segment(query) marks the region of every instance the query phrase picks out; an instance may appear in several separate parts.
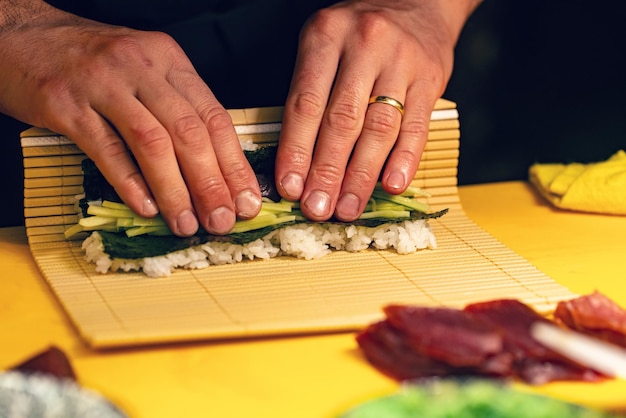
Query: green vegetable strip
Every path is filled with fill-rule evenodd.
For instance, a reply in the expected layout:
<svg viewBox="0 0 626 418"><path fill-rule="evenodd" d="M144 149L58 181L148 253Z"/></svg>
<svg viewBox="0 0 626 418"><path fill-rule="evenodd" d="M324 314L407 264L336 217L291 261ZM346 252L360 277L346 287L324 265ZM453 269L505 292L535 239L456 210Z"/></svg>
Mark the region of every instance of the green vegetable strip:
<svg viewBox="0 0 626 418"><path fill-rule="evenodd" d="M133 237L135 236L149 234L161 231L168 231L169 235L172 232L168 228L164 228L161 226L137 226L137 227L126 229L125 232L128 237Z"/></svg>
<svg viewBox="0 0 626 418"><path fill-rule="evenodd" d="M430 193L418 187L412 186L408 186L406 190L398 195L413 198L418 197L431 197ZM380 182L375 185L374 192L381 192L387 194Z"/></svg>
<svg viewBox="0 0 626 418"><path fill-rule="evenodd" d="M267 202L263 201L261 212L268 212L272 213L283 212L291 212L293 207L293 203L288 201L274 202Z"/></svg>
<svg viewBox="0 0 626 418"><path fill-rule="evenodd" d="M283 216L279 217L275 216L266 218L261 222L255 222L258 217L252 220L240 221L236 222L236 224L231 233L240 233L252 231L271 226L287 223L292 223L296 220L296 216L290 215L292 216Z"/></svg>
<svg viewBox="0 0 626 418"><path fill-rule="evenodd" d="M106 217L113 218L131 218L136 216L134 212L129 208L121 209L117 209L109 208L101 206L94 205L90 205L86 212L90 215Z"/></svg>
<svg viewBox="0 0 626 418"><path fill-rule="evenodd" d="M371 199L364 211L364 213L378 211L404 211L408 209L405 206L390 202L391 201L376 201L375 199Z"/></svg>
<svg viewBox="0 0 626 418"><path fill-rule="evenodd" d="M413 210L424 213L427 213L429 209L429 205L407 197L399 195L390 195L384 192L376 191L371 196L375 198L392 202Z"/></svg>
<svg viewBox="0 0 626 418"><path fill-rule="evenodd" d="M410 219L411 215L410 211L394 210L376 210L378 211L367 212L363 213L358 219L386 218L390 220L406 219Z"/></svg>
<svg viewBox="0 0 626 418"><path fill-rule="evenodd" d="M244 232L261 228L268 225L273 223L277 218L275 214L271 213L267 213L263 214L258 214L255 218L248 220L237 221L231 232L232 233Z"/></svg>
<svg viewBox="0 0 626 418"><path fill-rule="evenodd" d="M87 210L88 217L80 219L79 224L68 229L65 234L68 239L80 232L98 230L123 232L127 237L136 237L142 235L173 235L162 218L158 216L154 218L144 218L137 215L128 207L122 203L104 200L100 205L90 204ZM399 195L391 195L385 192L379 183L375 189L364 213L354 223L358 225L360 220L369 226L384 223L388 220L393 221L415 218L427 218L428 205L417 200L411 196L429 196L419 188L410 187L403 193ZM300 210L299 202L292 202L284 200L277 202L264 200L259 214L254 219L237 221L233 229L229 235L247 233L254 231L270 230L285 224L307 221ZM426 216L416 216L418 212ZM442 212L433 216L441 216ZM238 235L237 241L241 240Z"/></svg>
<svg viewBox="0 0 626 418"><path fill-rule="evenodd" d="M93 217L89 217L81 219L80 224L81 225L86 228L95 228L108 225L112 226L116 224L116 217L95 216L91 216Z"/></svg>
<svg viewBox="0 0 626 418"><path fill-rule="evenodd" d="M126 205L122 203L105 200L103 200L101 206L104 207L113 209L124 210L129 210L129 209Z"/></svg>

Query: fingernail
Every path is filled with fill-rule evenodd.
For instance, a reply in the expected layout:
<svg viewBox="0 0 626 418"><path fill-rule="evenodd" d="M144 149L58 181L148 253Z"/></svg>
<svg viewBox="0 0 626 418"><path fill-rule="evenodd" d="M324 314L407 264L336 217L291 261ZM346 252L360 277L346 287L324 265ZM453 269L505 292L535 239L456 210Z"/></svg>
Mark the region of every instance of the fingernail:
<svg viewBox="0 0 626 418"><path fill-rule="evenodd" d="M198 229L198 222L196 217L191 210L185 210L178 215L176 226L179 234L185 236L189 236L194 234Z"/></svg>
<svg viewBox="0 0 626 418"><path fill-rule="evenodd" d="M239 217L244 218L251 218L255 216L259 211L261 207L261 198L256 194L250 190L244 190L236 197L235 202L237 213Z"/></svg>
<svg viewBox="0 0 626 418"><path fill-rule="evenodd" d="M296 200L300 198L304 187L304 183L303 179L300 175L293 173L289 173L284 177L280 183L282 190L287 194L287 198L292 200Z"/></svg>
<svg viewBox="0 0 626 418"><path fill-rule="evenodd" d="M304 206L316 217L325 219L330 217L330 198L328 194L324 192L320 191L313 191L309 196L304 203Z"/></svg>
<svg viewBox="0 0 626 418"><path fill-rule="evenodd" d="M337 204L336 209L336 213L338 218L345 221L350 221L354 220L359 217L360 204L360 200L357 196L352 193L344 193L340 198Z"/></svg>
<svg viewBox="0 0 626 418"><path fill-rule="evenodd" d="M406 177L403 172L399 171L395 171L391 172L387 180L387 186L390 188L398 190L403 190L405 187L406 181Z"/></svg>
<svg viewBox="0 0 626 418"><path fill-rule="evenodd" d="M212 212L209 217L209 232L216 234L225 234L231 231L233 227L236 220L235 213L230 209L226 207L219 207Z"/></svg>
<svg viewBox="0 0 626 418"><path fill-rule="evenodd" d="M145 198L143 202L143 208L142 208L144 216L149 217L156 216L158 213L158 208L155 203L151 198Z"/></svg>

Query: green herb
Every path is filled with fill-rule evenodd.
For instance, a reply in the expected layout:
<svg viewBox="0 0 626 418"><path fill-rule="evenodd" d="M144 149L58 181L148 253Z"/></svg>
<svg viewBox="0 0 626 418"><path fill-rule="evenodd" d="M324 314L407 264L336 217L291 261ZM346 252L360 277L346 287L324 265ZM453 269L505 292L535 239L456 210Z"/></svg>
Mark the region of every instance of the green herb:
<svg viewBox="0 0 626 418"><path fill-rule="evenodd" d="M340 418L412 418L416 417L433 418L553 418L559 417L576 418L610 418L610 414L595 410L585 408L555 399L515 390L507 386L482 380L462 382L442 380L421 385L417 384L405 387L397 394L372 400L357 407L340 416Z"/></svg>

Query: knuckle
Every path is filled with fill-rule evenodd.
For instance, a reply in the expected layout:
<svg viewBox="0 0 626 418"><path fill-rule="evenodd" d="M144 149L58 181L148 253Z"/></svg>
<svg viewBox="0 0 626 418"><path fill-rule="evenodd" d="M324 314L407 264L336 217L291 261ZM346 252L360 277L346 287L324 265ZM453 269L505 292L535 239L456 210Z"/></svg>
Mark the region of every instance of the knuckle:
<svg viewBox="0 0 626 418"><path fill-rule="evenodd" d="M397 132L399 120L399 112L390 106L381 106L375 106L380 109L369 108L371 109L368 113L365 119L363 129L370 132L377 134L377 136L388 136Z"/></svg>
<svg viewBox="0 0 626 418"><path fill-rule="evenodd" d="M336 35L338 27L338 21L333 10L329 9L320 9L313 15L305 29L306 39L313 42L316 46L329 45L334 44L334 39Z"/></svg>
<svg viewBox="0 0 626 418"><path fill-rule="evenodd" d="M67 112L69 110L75 110L76 99L72 97L73 95L70 89L68 82L59 77L53 76L46 76L39 79L37 85L37 99L41 108L45 114L43 116L48 119L53 119L58 118L58 113L59 109L63 109Z"/></svg>
<svg viewBox="0 0 626 418"><path fill-rule="evenodd" d="M379 13L373 12L365 12L360 15L359 34L362 40L367 43L375 41L380 38L381 34L385 34L389 32L391 25L388 19L383 16Z"/></svg>
<svg viewBox="0 0 626 418"><path fill-rule="evenodd" d="M418 117L419 118L405 119L402 124L401 130L403 134L413 136L420 139L427 138L429 130L429 121L424 118Z"/></svg>
<svg viewBox="0 0 626 418"><path fill-rule="evenodd" d="M176 118L173 124L173 136L179 140L184 144L190 144L195 142L201 135L203 128L204 128L197 116L193 115L186 115Z"/></svg>
<svg viewBox="0 0 626 418"><path fill-rule="evenodd" d="M292 108L295 114L307 119L320 119L324 113L325 107L325 101L320 95L310 91L304 91L296 95L292 102Z"/></svg>
<svg viewBox="0 0 626 418"><path fill-rule="evenodd" d="M128 34L120 34L106 39L106 44L101 47L103 53L101 57L106 60L109 64L118 66L130 62L135 61L137 57L143 56L142 49L138 39ZM148 60L143 59L143 62L148 66L152 66L152 63Z"/></svg>
<svg viewBox="0 0 626 418"><path fill-rule="evenodd" d="M159 126L130 126L130 135L141 149L142 153L146 155L149 158L157 158L164 155L169 150L171 145L171 141L169 136L163 127Z"/></svg>
<svg viewBox="0 0 626 418"><path fill-rule="evenodd" d="M326 163L313 166L310 174L316 182L318 182L328 187L334 187L341 184L344 174L344 170L339 168L340 167L330 164Z"/></svg>
<svg viewBox="0 0 626 418"><path fill-rule="evenodd" d="M248 172L250 169L248 164L245 159L231 159L228 163L224 165L222 169L222 173L226 178L230 179L234 179L236 180L242 177L243 174Z"/></svg>
<svg viewBox="0 0 626 418"><path fill-rule="evenodd" d="M354 187L358 190L369 190L373 184L377 181L379 174L378 170L370 164L358 164L350 167L346 177L349 177L350 181Z"/></svg>
<svg viewBox="0 0 626 418"><path fill-rule="evenodd" d="M417 167L418 163L419 165L420 152L417 150L405 148L397 148L399 149L394 149L393 153L394 161L401 161L403 165L407 165L413 167Z"/></svg>
<svg viewBox="0 0 626 418"><path fill-rule="evenodd" d="M209 132L212 133L220 132L226 130L231 129L233 125L232 119L230 115L225 109L218 107L214 107L207 110L203 118L204 121Z"/></svg>
<svg viewBox="0 0 626 418"><path fill-rule="evenodd" d="M135 66L145 71L152 70L158 65L151 57L152 51L159 50L163 56L179 56L180 54L178 45L171 36L162 32L153 31L153 32L142 33L140 37L135 33L118 33L105 37L97 38L95 45L92 45L92 50L97 53L96 59L82 60L83 66L86 71L99 71L99 68L106 67L117 68L130 65Z"/></svg>
<svg viewBox="0 0 626 418"><path fill-rule="evenodd" d="M148 33L154 41L166 47L174 48L178 49L178 44L171 35L164 32L158 31L153 31Z"/></svg>
<svg viewBox="0 0 626 418"><path fill-rule="evenodd" d="M218 176L213 175L209 175L197 180L194 185L194 194L201 197L207 201L213 202L220 198L223 198L225 189L227 190L224 182L222 178Z"/></svg>
<svg viewBox="0 0 626 418"><path fill-rule="evenodd" d="M285 143L281 152L276 156L282 160L286 160L291 165L299 165L308 164L310 157L310 151L301 144L291 143Z"/></svg>
<svg viewBox="0 0 626 418"><path fill-rule="evenodd" d="M138 193L140 188L138 185L143 184L144 179L141 173L136 169L128 172L122 177L120 186L117 187L123 191L129 194L134 193ZM127 197L126 195L122 197Z"/></svg>
<svg viewBox="0 0 626 418"><path fill-rule="evenodd" d="M106 137L96 143L98 147L96 153L96 154L99 159L105 159L115 161L121 158L127 158L128 152L124 143L116 138Z"/></svg>
<svg viewBox="0 0 626 418"><path fill-rule="evenodd" d="M329 127L332 129L340 131L354 132L359 129L360 120L360 116L358 104L354 102L344 101L346 102L341 102L334 105L329 109L326 120Z"/></svg>

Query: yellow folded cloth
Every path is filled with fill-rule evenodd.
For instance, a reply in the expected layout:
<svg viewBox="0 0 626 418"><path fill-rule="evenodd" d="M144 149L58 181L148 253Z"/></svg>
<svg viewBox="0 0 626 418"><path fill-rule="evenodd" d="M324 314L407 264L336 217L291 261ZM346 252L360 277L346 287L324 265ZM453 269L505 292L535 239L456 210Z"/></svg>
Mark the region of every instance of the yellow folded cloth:
<svg viewBox="0 0 626 418"><path fill-rule="evenodd" d="M535 164L530 167L529 172L530 181L547 200L557 207L570 210L621 215L626 215L626 152L620 150L605 161L586 164L577 163L565 164Z"/></svg>

